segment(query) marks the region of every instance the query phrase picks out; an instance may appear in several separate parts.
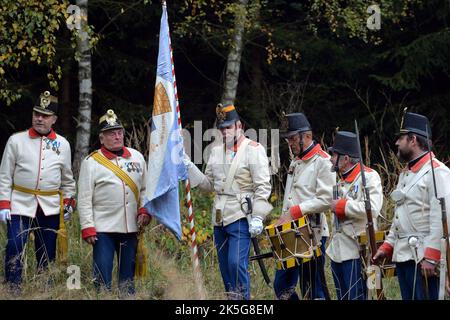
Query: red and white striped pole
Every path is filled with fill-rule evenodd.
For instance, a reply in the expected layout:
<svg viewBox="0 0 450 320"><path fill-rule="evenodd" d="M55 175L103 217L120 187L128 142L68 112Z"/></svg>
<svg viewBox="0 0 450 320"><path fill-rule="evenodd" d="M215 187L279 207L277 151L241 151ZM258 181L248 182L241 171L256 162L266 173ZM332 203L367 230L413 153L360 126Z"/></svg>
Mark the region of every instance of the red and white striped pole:
<svg viewBox="0 0 450 320"><path fill-rule="evenodd" d="M201 271L198 253L195 228L194 215L191 196L190 189L190 183L188 178L185 182L186 199L186 203L188 208L188 217L190 225L191 241L191 254L193 265L194 277L199 297L202 301L206 299L206 292L203 283L202 273ZM176 100L176 107L178 119L178 124L180 129L180 133L182 137L182 127L180 111L178 96L177 91L176 81L173 56L171 42L170 33L169 31L168 40L169 38L170 54L173 80L175 100ZM167 10L166 1L162 1L163 10Z"/></svg>

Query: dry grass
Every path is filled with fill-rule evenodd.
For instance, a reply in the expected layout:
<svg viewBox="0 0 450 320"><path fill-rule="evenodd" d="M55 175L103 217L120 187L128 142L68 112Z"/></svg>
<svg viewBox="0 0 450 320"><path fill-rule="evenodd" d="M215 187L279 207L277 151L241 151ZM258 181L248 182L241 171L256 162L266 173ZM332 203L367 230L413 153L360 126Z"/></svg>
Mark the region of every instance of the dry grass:
<svg viewBox="0 0 450 320"><path fill-rule="evenodd" d="M4 285L0 283L0 299L7 299L86 300L120 299L119 294L116 289L111 292L97 292L92 283L92 248L81 240L78 218L76 212L68 226L69 236L69 263L79 266L81 270L81 290L68 290L66 286L67 277L66 266L55 264L51 265L47 271L39 275L35 275L36 265L31 243L27 247L24 259L25 266L23 276L24 280L23 291L21 295L17 297L9 294ZM146 243L149 255L148 272L147 278L136 281L136 295L128 298L133 299L197 299L189 248L185 243L178 243L172 235L153 224L147 228ZM207 299L225 299L225 294L217 260L217 254L210 236L206 241L199 245L199 253ZM388 196L395 186L401 166L391 150L386 159L383 155L383 163L372 166L380 173L384 186L385 200L382 212L383 218L379 218L378 222L380 229L387 229L393 216L393 205ZM251 262L249 269L251 280L251 298L263 300L275 299L274 290L266 285L259 269L257 262ZM143 146L143 141L148 141L148 122L143 125L134 127L127 136L127 144L132 146L146 155L148 150ZM276 208L269 219L275 218L280 214L280 210L285 172L285 167L273 178L275 192L277 196L274 204ZM385 296L389 299L400 299L397 278L384 279ZM6 243L6 230L5 226L0 226L0 282L4 273L4 250ZM329 259L327 259L326 276L331 295L334 300L336 296L329 263ZM197 206L193 208L200 211L205 210L209 212L210 202L194 196ZM275 272L275 264L273 259L265 259L265 265L273 281ZM261 239L262 253L270 250L267 239ZM365 154L370 155L367 139ZM117 281L113 276L113 288L117 288ZM116 266L113 273L116 274Z"/></svg>
<svg viewBox="0 0 450 320"><path fill-rule="evenodd" d="M53 264L45 273L34 275L36 265L31 246L26 249L23 292L20 296L13 296L8 293L4 285L0 283L0 299L27 299L50 300L111 300L128 297L119 297L118 291L114 289L110 292L97 292L92 283L91 271L92 257L91 248L77 236L79 225L74 221L68 228L71 239L69 246L70 253L69 258L70 264L78 265L81 270L81 290L70 290L65 286L68 276L65 265ZM146 234L147 246L149 254L148 275L146 279L136 281L136 295L127 299L168 299L197 299L189 253L187 248L179 242L171 255L158 244L163 234L169 238L173 237L157 227L155 232ZM211 241L207 241L199 248L202 269L207 298L212 300L217 299L226 299L218 266L216 253ZM249 268L251 279L251 299L269 300L276 299L273 290L265 284L257 263L252 261ZM399 299L397 283L395 279L385 279L386 296L391 299ZM328 284L332 297L335 298L335 291L328 259L327 260L326 275ZM273 281L275 270L274 259L266 259L265 264L271 278ZM5 234L2 230L0 241L2 247L0 257L2 261L0 272L3 276ZM262 241L262 252L270 250L266 242ZM113 288L117 287L116 280L113 280ZM116 274L116 266L113 273Z"/></svg>

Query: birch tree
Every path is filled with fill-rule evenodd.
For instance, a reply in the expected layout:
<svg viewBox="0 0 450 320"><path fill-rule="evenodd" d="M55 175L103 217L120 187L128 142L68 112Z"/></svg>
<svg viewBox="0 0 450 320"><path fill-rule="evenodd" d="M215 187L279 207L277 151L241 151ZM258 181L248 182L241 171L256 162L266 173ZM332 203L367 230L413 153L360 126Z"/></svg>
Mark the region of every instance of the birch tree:
<svg viewBox="0 0 450 320"><path fill-rule="evenodd" d="M234 103L235 98L239 81L239 76L241 59L243 47L243 38L245 30L245 20L247 19L246 8L249 0L239 0L236 5L235 14L234 33L230 45L230 50L227 59L226 74L224 82L224 88L222 98L222 103L226 104L229 103Z"/></svg>
<svg viewBox="0 0 450 320"><path fill-rule="evenodd" d="M181 36L185 36L195 39L201 39L213 52L221 57L226 61L225 68L225 74L222 83L221 103L234 103L238 87L242 53L244 49L246 41L246 36L251 32L260 29L260 25L258 19L260 8L265 5L266 1L256 0L239 0L228 2L211 0L209 1L200 0L198 1L187 1L184 6L181 6L180 14L186 17L175 26L175 33Z"/></svg>
<svg viewBox="0 0 450 320"><path fill-rule="evenodd" d="M77 129L75 151L73 162L73 171L75 176L78 176L80 165L83 158L88 155L90 142L91 126L92 98L91 60L90 45L89 41L88 24L88 0L77 0L76 3L80 10L80 28L78 33L76 58L78 61L79 67L78 71L79 89L79 105L77 123Z"/></svg>

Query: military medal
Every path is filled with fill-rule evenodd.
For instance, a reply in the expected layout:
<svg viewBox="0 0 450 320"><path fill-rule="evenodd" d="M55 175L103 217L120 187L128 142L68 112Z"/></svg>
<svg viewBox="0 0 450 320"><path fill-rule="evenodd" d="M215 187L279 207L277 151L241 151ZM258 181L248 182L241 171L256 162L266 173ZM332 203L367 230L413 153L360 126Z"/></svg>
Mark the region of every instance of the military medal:
<svg viewBox="0 0 450 320"><path fill-rule="evenodd" d="M349 192L350 196L355 200L357 199L358 187L358 185L354 185L354 187L353 185Z"/></svg>

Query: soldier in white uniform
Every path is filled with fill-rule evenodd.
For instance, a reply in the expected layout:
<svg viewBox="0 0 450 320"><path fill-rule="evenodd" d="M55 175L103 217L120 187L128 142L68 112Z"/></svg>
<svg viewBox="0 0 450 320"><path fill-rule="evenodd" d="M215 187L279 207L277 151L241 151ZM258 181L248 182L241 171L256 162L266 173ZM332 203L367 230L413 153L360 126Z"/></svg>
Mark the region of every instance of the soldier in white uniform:
<svg viewBox="0 0 450 320"><path fill-rule="evenodd" d="M270 174L267 155L263 146L245 137L242 131L242 126L238 114L233 105L218 106L217 113L217 125L223 136L223 144L213 147L204 174L191 162L187 160L191 185L209 192L215 191L216 194L212 210L212 220L214 227L214 236L216 248L218 253L219 265L226 292L229 299L250 299L250 280L248 270L249 254L251 237L261 233L263 229L263 220L272 208L268 201L271 191ZM253 213L248 216L246 198L252 199L253 207Z"/></svg>
<svg viewBox="0 0 450 320"><path fill-rule="evenodd" d="M396 263L397 274L403 300L438 299L439 281L436 267L440 259L440 240L442 236L441 207L435 195L430 155L428 151L427 128L431 140L431 131L428 120L425 116L413 113L406 113L396 143L398 150L397 155L401 161L407 163L407 167L400 173L398 184L391 197L396 203L395 214L391 228L385 242L379 249L374 257L375 261L387 256L392 257L392 261ZM450 170L432 154L433 164L438 198L442 197L446 198L447 208L450 201Z"/></svg>
<svg viewBox="0 0 450 320"><path fill-rule="evenodd" d="M362 275L362 267L358 236L365 232L367 221L364 199L364 192L361 175L361 167L359 161L359 152L356 135L352 132L340 131L336 133L333 147L329 148L332 155L333 170L338 173L339 178L338 185L339 198L332 201L333 221L333 232L326 252L331 260L332 274L335 284L338 300L364 300L366 296L366 284ZM376 231L376 220L383 205L383 196L380 176L375 170L365 167L366 185L370 194L371 206L374 225Z"/></svg>
<svg viewBox="0 0 450 320"><path fill-rule="evenodd" d="M296 267L276 271L274 283L274 289L278 299L299 299L295 289L297 282L300 281L301 290L304 298L315 299L330 299L324 273L325 259L325 245L329 235L329 231L325 213L330 208L335 180L335 174L331 169L330 157L313 138L311 125L303 113L286 114L287 128L281 134L287 141L295 157L292 161L289 168L283 204L282 215L276 224L280 224L308 215L311 227L322 251L322 255L308 262L303 263Z"/></svg>
<svg viewBox="0 0 450 320"><path fill-rule="evenodd" d="M0 169L0 222L7 222L7 243L5 257L5 281L15 289L19 291L22 279L23 257L24 246L27 241L30 229L34 231L36 257L39 271L47 267L48 263L55 259L57 231L60 227L61 212L65 214L65 219L68 220L75 204L73 199L75 192L75 184L71 168L71 152L69 143L65 138L55 133L52 127L57 120L58 100L47 91L41 95L33 109L32 126L29 130L14 134L9 138L4 151ZM65 212L61 207L61 196L64 200Z"/></svg>
<svg viewBox="0 0 450 320"><path fill-rule="evenodd" d="M118 258L119 289L122 294L135 294L134 284L135 262L138 241L137 234L139 227L147 225L150 221L151 216L144 207L145 179L147 167L143 155L135 149L124 147L124 128L111 108L105 115L100 118L100 132L99 136L102 147L92 153L82 162L80 172L78 187L78 203L82 238L89 244L93 245L93 264L95 285L99 288L111 289L113 263L115 252Z"/></svg>

